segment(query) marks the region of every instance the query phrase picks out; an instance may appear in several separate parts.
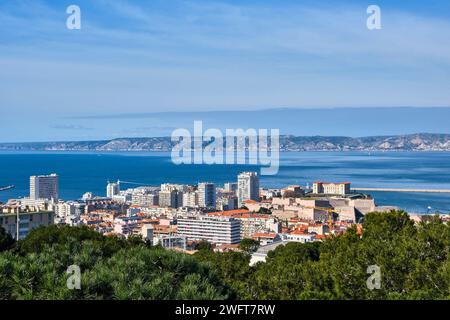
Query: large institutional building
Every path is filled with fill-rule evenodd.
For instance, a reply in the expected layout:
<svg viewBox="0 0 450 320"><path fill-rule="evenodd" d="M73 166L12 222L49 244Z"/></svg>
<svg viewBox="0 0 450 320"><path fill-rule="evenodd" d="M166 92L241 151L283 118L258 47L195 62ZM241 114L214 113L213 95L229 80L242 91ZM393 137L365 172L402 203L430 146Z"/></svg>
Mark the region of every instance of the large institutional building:
<svg viewBox="0 0 450 320"><path fill-rule="evenodd" d="M315 194L319 194L340 195L345 195L350 193L351 191L351 187L350 189L351 184L348 182L338 183L318 182L314 182L313 187L313 193Z"/></svg>
<svg viewBox="0 0 450 320"><path fill-rule="evenodd" d="M58 175L54 174L49 175L31 176L30 179L30 199L35 200L42 199L53 200L57 201L59 198L59 188Z"/></svg>

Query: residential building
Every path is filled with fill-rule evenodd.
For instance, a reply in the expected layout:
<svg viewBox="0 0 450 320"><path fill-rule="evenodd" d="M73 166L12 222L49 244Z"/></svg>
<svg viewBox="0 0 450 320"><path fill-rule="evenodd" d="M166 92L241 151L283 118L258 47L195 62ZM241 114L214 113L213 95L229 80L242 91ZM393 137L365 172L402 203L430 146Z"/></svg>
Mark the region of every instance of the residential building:
<svg viewBox="0 0 450 320"><path fill-rule="evenodd" d="M132 194L132 198L131 203L132 205L141 206L152 206L159 205L159 195L152 189L143 187L141 188L137 188Z"/></svg>
<svg viewBox="0 0 450 320"><path fill-rule="evenodd" d="M72 226L78 225L80 221L80 217L84 210L84 205L78 203L72 202L67 202L63 203L59 203L54 206L55 212L55 224L66 224Z"/></svg>
<svg viewBox="0 0 450 320"><path fill-rule="evenodd" d="M259 178L257 172L244 172L238 175L238 206L241 207L243 206L245 200L252 200L259 201Z"/></svg>
<svg viewBox="0 0 450 320"><path fill-rule="evenodd" d="M198 207L199 205L199 199L198 192L196 191L189 191L184 193L183 194L183 207L194 208Z"/></svg>
<svg viewBox="0 0 450 320"><path fill-rule="evenodd" d="M260 245L262 246L266 246L266 245L281 241L281 240L280 236L276 233L255 233L252 238L255 240L259 241Z"/></svg>
<svg viewBox="0 0 450 320"><path fill-rule="evenodd" d="M179 198L182 199L182 193L178 192L175 188L171 190L163 190L159 192L159 206L162 207L178 208Z"/></svg>
<svg viewBox="0 0 450 320"><path fill-rule="evenodd" d="M177 233L181 236L186 236L190 240L205 240L214 244L235 244L240 242L240 221L231 217L219 216L201 216L194 218L179 218L177 221Z"/></svg>
<svg viewBox="0 0 450 320"><path fill-rule="evenodd" d="M0 226L4 228L13 238L17 239L17 223L19 223L19 227L18 229L19 235L19 239L24 239L28 235L30 231L41 226L48 226L54 223L54 212L50 211L26 211L21 209L19 207L8 210L10 211L3 210L0 214Z"/></svg>
<svg viewBox="0 0 450 320"><path fill-rule="evenodd" d="M223 211L231 210L235 210L237 207L237 198L235 195L223 194L218 198L217 197L216 206L216 210Z"/></svg>
<svg viewBox="0 0 450 320"><path fill-rule="evenodd" d="M281 233L281 237L284 242L296 242L305 243L314 242L316 238L316 234L311 234L305 233L299 230L295 230L290 233L282 234Z"/></svg>
<svg viewBox="0 0 450 320"><path fill-rule="evenodd" d="M215 208L216 204L216 189L215 184L211 183L207 183L206 182L202 183L198 183L198 203L200 207L209 208Z"/></svg>
<svg viewBox="0 0 450 320"><path fill-rule="evenodd" d="M120 184L119 182L115 183L112 183L108 182L106 190L107 197L109 198L113 198L113 196L119 195L120 191Z"/></svg>
<svg viewBox="0 0 450 320"><path fill-rule="evenodd" d="M253 214L247 213L240 216L235 216L235 218L240 220L241 224L241 239L250 238L254 237L255 234L259 234L267 232L278 233L281 229L280 225L274 218L269 215L259 214Z"/></svg>
<svg viewBox="0 0 450 320"><path fill-rule="evenodd" d="M225 183L224 186L224 191L228 192L232 192L236 193L238 189L238 183L234 182L228 182L230 183Z"/></svg>
<svg viewBox="0 0 450 320"><path fill-rule="evenodd" d="M43 199L58 201L59 197L59 189L58 174L49 174L51 175L30 176L30 199L34 200Z"/></svg>

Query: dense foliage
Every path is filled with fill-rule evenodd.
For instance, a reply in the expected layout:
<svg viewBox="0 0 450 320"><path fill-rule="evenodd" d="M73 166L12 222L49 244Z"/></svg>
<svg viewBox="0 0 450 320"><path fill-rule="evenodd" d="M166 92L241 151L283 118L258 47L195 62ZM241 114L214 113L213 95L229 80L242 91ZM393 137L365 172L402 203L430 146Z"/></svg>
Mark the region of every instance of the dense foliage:
<svg viewBox="0 0 450 320"><path fill-rule="evenodd" d="M0 226L0 252L4 251L11 248L14 243L14 239Z"/></svg>
<svg viewBox="0 0 450 320"><path fill-rule="evenodd" d="M414 224L404 212L393 211L389 213L373 213L366 215L362 235L354 227L344 234L319 243L302 244L294 243L279 246L276 250L269 252L266 262L249 267L250 255L254 248L251 241L244 242L245 252L214 253L206 243L202 243L195 255L191 256L159 248L150 248L138 238L126 240L115 237L105 237L85 227L76 228L55 226L35 230L24 240L11 247L11 241L0 230L0 244L7 243L6 248L11 248L0 253L0 299L450 299L450 226L434 216L419 224ZM69 290L66 284L69 276L66 272L69 265L78 265L81 270L81 290ZM381 275L381 288L371 290L366 283L369 277L368 266L378 265Z"/></svg>
<svg viewBox="0 0 450 320"><path fill-rule="evenodd" d="M269 253L265 263L259 263L252 267L248 267L248 255L233 253L218 254L203 252L197 257L204 261L208 261L213 269L217 271L222 279L235 290L238 298L243 299L425 299L450 299L450 226L436 217L430 217L428 221L415 225L405 212L394 211L387 213L373 213L366 215L363 233L358 235L356 228L352 228L343 235L332 238L320 243L299 244L295 243L279 246ZM378 266L381 274L380 288L371 290L367 284L367 280L373 273L368 273L369 266Z"/></svg>
<svg viewBox="0 0 450 320"><path fill-rule="evenodd" d="M239 245L239 248L244 252L249 253L249 254L254 252L258 249L259 245L259 241L252 239L244 238L246 239L242 239Z"/></svg>
<svg viewBox="0 0 450 320"><path fill-rule="evenodd" d="M68 227L52 226L34 230L25 240L18 243L15 249L0 254L0 299L225 299L230 295L230 291L206 265L199 262L191 256L166 250L161 248L147 248L145 243L134 238L127 240L114 237L105 237L85 227L72 228ZM79 265L81 272L81 290L72 290L67 287L67 281L72 274L66 272L70 265Z"/></svg>

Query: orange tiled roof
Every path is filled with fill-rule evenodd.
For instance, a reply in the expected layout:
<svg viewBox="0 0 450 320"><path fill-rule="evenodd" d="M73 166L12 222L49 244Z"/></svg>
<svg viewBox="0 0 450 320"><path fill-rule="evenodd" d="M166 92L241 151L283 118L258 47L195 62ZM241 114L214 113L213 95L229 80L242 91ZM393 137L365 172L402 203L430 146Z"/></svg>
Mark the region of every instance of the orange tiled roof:
<svg viewBox="0 0 450 320"><path fill-rule="evenodd" d="M255 233L253 236L253 238L274 238L278 235L275 233Z"/></svg>
<svg viewBox="0 0 450 320"><path fill-rule="evenodd" d="M231 217L240 215L245 214L250 212L249 210L243 209L236 209L238 210L233 210L214 212L208 213L209 216L226 216Z"/></svg>
<svg viewBox="0 0 450 320"><path fill-rule="evenodd" d="M299 235L312 235L310 234L309 234L303 230L294 230L290 232L290 234Z"/></svg>
<svg viewBox="0 0 450 320"><path fill-rule="evenodd" d="M236 218L246 219L255 218L266 219L270 219L271 217L270 215L264 214L255 214L245 213L247 214L243 214L239 217Z"/></svg>

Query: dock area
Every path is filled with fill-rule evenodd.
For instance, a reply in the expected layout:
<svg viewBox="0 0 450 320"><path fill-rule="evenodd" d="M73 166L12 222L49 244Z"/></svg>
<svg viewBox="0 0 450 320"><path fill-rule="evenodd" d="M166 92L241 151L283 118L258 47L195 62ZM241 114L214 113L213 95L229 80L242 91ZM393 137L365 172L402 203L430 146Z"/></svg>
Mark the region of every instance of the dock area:
<svg viewBox="0 0 450 320"><path fill-rule="evenodd" d="M352 188L352 190L357 191L370 191L391 192L395 192L414 193L450 193L450 189L414 189L394 188Z"/></svg>

